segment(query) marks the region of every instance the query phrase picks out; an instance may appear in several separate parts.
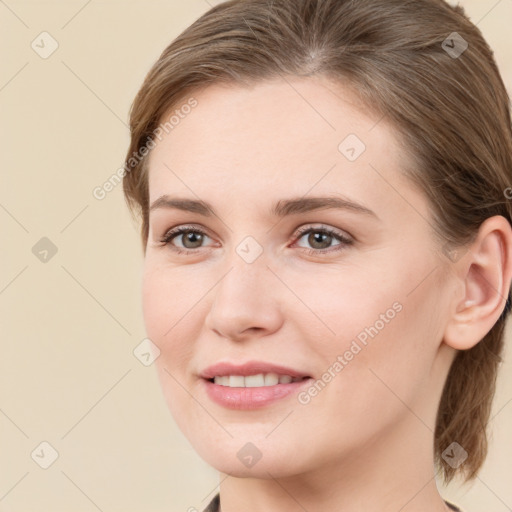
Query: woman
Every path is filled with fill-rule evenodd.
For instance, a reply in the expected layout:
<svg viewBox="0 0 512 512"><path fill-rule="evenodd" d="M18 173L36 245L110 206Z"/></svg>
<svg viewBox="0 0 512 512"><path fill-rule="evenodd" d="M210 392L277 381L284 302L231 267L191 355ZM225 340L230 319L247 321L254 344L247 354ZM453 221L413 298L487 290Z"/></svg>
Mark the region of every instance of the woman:
<svg viewBox="0 0 512 512"><path fill-rule="evenodd" d="M202 458L221 473L220 491L206 511L433 511L458 510L440 497L434 477L474 479L486 456L486 430L503 341L512 273L512 210L507 194L512 172L512 140L509 99L488 45L460 7L452 7L440 0L235 0L213 7L170 44L148 74L131 108L131 143L125 165L124 188L129 207L141 216L144 253L143 306L146 330L159 355L155 362L165 397L176 422Z"/></svg>

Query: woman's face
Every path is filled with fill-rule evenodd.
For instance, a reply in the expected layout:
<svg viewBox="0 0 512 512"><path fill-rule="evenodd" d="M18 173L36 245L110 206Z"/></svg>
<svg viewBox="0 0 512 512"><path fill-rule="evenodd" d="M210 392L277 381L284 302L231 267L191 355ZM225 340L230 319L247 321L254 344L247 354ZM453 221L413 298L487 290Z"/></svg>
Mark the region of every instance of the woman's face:
<svg viewBox="0 0 512 512"><path fill-rule="evenodd" d="M150 225L143 279L143 307L147 334L161 352L155 363L166 400L179 427L199 454L219 471L242 476L291 476L350 459L352 455L395 446L398 442L414 444L431 436L442 385L452 355L442 341L449 295L449 280L441 280L441 269L448 263L433 238L431 214L425 198L402 174L410 162L385 120L357 108L349 88L318 78L269 81L247 89L236 86L211 86L193 95L197 103L152 150L149 161ZM201 376L216 363L240 365L250 362L264 364L245 368L250 375L264 373L263 377L241 379L242 369L213 369L213 374L233 374L213 384ZM280 375L293 372L308 379L291 383L275 383ZM182 226L188 234L174 232Z"/></svg>

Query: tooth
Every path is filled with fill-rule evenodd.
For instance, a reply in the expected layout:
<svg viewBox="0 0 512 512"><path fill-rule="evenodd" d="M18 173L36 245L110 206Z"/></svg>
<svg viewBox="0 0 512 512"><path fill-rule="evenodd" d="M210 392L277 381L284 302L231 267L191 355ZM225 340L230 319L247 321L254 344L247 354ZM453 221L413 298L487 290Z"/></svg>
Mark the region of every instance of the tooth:
<svg viewBox="0 0 512 512"><path fill-rule="evenodd" d="M236 376L233 375L229 376L229 386L232 387L245 387L245 382L244 376Z"/></svg>
<svg viewBox="0 0 512 512"><path fill-rule="evenodd" d="M214 384L231 387L258 387L271 386L279 384L286 384L292 382L298 382L304 379L301 377L292 377L288 375L281 375L272 372L265 374L260 374L245 376L238 376L234 375L228 376L214 376Z"/></svg>
<svg viewBox="0 0 512 512"><path fill-rule="evenodd" d="M255 375L245 376L245 387L261 387L265 385L264 376L264 374L259 374Z"/></svg>
<svg viewBox="0 0 512 512"><path fill-rule="evenodd" d="M274 373L269 373L264 375L264 382L265 386L276 385L277 385L279 381L279 377L278 374Z"/></svg>

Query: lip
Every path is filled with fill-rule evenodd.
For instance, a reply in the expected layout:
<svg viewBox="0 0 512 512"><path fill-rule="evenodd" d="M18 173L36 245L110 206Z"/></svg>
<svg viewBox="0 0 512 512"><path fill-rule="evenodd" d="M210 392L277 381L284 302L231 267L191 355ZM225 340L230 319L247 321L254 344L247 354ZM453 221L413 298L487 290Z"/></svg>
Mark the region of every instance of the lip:
<svg viewBox="0 0 512 512"><path fill-rule="evenodd" d="M309 377L309 375L300 371L284 366L262 361L250 361L240 365L227 362L220 362L208 367L199 374L204 379L210 379L216 376L236 375L241 376L255 375L262 373L276 373L280 375L289 375L292 377Z"/></svg>
<svg viewBox="0 0 512 512"><path fill-rule="evenodd" d="M243 410L250 410L262 408L284 398L298 393L305 387L310 385L313 380L311 377L304 380L285 384L277 384L272 386L256 387L229 387L216 384L205 379L200 379L209 398L214 402L228 409Z"/></svg>
<svg viewBox="0 0 512 512"><path fill-rule="evenodd" d="M208 367L200 374L202 383L209 398L214 402L228 409L243 410L250 410L264 407L300 391L304 387L309 386L313 379L305 373L291 368L261 361L250 361L240 365L236 365L228 362L221 362ZM292 377L308 377L303 380L284 384L278 384L271 386L249 387L231 387L219 385L209 380L216 376L236 375L244 376L270 372L282 375L288 375Z"/></svg>

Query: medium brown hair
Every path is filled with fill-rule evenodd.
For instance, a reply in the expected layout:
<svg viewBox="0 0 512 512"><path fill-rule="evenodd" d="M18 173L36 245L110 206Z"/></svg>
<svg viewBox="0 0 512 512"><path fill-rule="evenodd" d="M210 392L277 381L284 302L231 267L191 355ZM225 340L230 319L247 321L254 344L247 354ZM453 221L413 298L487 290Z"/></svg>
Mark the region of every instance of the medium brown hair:
<svg viewBox="0 0 512 512"><path fill-rule="evenodd" d="M219 82L245 85L277 77L322 75L349 85L371 112L384 116L397 131L415 164L408 174L430 201L436 231L446 244L446 254L452 258L451 248L462 247L472 241L484 219L501 214L511 223L512 209L504 194L512 179L512 135L509 99L491 50L476 26L471 23L460 6L454 8L440 0L232 0L213 7L176 38L163 52L148 74L132 105L130 121L131 144L126 157L124 191L130 209L142 218L142 241L145 248L148 235L149 204L147 158L132 158L151 143L164 115L195 91ZM504 340L504 327L510 304L510 296L505 310L490 332L474 348L458 352L447 378L437 414L434 449L436 462L448 482L459 472L467 481L475 477L487 454L487 427ZM468 459L457 469L446 463L441 454L454 440L468 452Z"/></svg>

